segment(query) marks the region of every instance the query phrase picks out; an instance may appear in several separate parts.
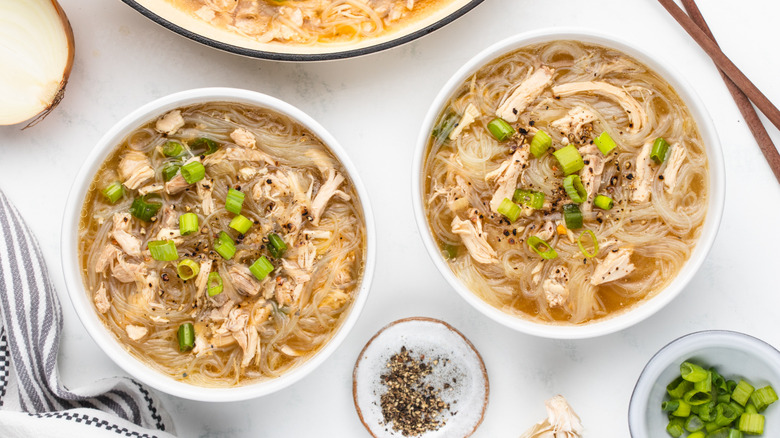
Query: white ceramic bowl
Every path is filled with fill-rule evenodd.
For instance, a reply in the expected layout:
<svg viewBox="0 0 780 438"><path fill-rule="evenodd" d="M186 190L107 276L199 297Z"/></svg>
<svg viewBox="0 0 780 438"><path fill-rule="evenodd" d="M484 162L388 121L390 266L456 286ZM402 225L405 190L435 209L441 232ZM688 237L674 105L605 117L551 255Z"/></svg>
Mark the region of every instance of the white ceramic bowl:
<svg viewBox="0 0 780 438"><path fill-rule="evenodd" d="M227 88L203 88L176 93L149 103L136 110L114 125L100 140L86 159L77 175L67 201L62 232L61 251L64 274L70 299L79 317L87 331L106 354L129 374L157 389L173 395L189 399L216 402L239 401L266 395L284 388L301 379L327 359L341 344L357 321L366 301L374 271L376 240L374 221L367 192L361 181L356 168L336 139L311 117L291 105L270 96L247 90ZM305 363L275 379L229 388L207 388L177 381L154 370L129 353L123 347L101 322L85 290L78 260L77 232L81 208L90 183L101 164L120 142L134 129L176 108L189 105L214 101L240 103L266 108L288 116L302 124L321 139L339 159L347 171L359 196L366 225L366 262L362 280L353 304L346 319L326 345Z"/></svg>
<svg viewBox="0 0 780 438"><path fill-rule="evenodd" d="M679 294L692 278L703 262L715 239L722 215L725 190L725 173L721 148L715 127L703 104L690 85L676 72L667 67L672 64L631 45L620 38L586 30L554 28L521 34L496 43L478 54L457 71L447 82L434 100L423 122L417 141L412 170L412 193L415 215L419 231L429 255L440 272L454 289L471 305L488 317L515 330L542 337L568 339L588 338L612 333L642 321L663 307ZM490 305L473 294L454 274L444 260L429 228L422 200L423 187L422 182L423 161L429 138L437 117L457 87L475 72L499 57L525 46L555 40L577 40L613 48L621 51L644 63L667 80L686 104L697 124L705 145L709 163L710 190L708 198L708 211L699 240L689 259L676 277L662 292L615 316L580 325L557 325L545 324L513 316Z"/></svg>
<svg viewBox="0 0 780 438"><path fill-rule="evenodd" d="M662 412L660 407L666 393L666 386L680 375L680 364L689 359L702 366L713 367L727 379L737 380L742 377L757 388L770 384L775 388L780 387L780 352L770 345L761 340L738 332L713 330L693 333L679 338L664 347L652 357L640 375L630 401L628 419L632 438L654 438L669 435L665 432L668 421L666 413ZM780 407L773 405L761 414L766 415L765 436L778 436L780 429Z"/></svg>

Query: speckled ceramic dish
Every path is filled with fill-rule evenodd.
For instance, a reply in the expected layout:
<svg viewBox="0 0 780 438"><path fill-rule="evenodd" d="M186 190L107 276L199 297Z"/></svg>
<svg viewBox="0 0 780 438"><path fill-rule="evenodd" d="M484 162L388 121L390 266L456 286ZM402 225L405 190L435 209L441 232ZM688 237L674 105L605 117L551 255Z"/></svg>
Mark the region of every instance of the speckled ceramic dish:
<svg viewBox="0 0 780 438"><path fill-rule="evenodd" d="M482 422L487 405L489 392L488 376L481 357L469 340L447 323L432 318L416 317L396 321L381 329L366 345L357 360L353 374L353 396L358 415L373 437L403 437L402 432L396 431L384 421L380 398L387 390L380 377L388 372L387 365L391 357L404 347L415 357L424 356L426 362L432 364L433 371L423 381L440 390L440 398L451 407L443 411L444 425L438 429L416 436L428 438L457 438L470 436Z"/></svg>
<svg viewBox="0 0 780 438"><path fill-rule="evenodd" d="M376 36L343 43L300 45L270 42L264 43L232 31L214 26L194 16L175 7L168 0L121 0L148 18L170 30L195 41L218 49L251 57L287 61L315 61L347 58L359 56L388 49L411 41L428 34L450 23L480 4L484 0L442 0L440 5L426 9L420 13L416 18Z"/></svg>
<svg viewBox="0 0 780 438"><path fill-rule="evenodd" d="M666 385L680 375L680 364L689 359L700 365L714 367L727 379L744 378L757 388L770 384L776 389L780 384L780 352L765 342L751 336L737 332L712 330L693 333L679 338L668 344L652 357L640 375L633 392L629 406L629 426L632 438L654 438L666 436L667 416L660 408L666 392ZM766 417L765 436L771 437L780 436L780 406L772 406L762 413Z"/></svg>

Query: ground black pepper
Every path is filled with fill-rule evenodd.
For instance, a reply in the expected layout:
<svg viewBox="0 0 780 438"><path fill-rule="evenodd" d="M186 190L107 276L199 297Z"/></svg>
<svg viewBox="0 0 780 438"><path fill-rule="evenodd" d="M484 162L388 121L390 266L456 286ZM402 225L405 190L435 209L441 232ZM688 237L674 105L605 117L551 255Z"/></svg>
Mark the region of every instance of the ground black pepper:
<svg viewBox="0 0 780 438"><path fill-rule="evenodd" d="M412 351L402 347L400 352L393 355L387 363L388 372L380 376L383 385L387 387L387 391L381 396L380 401L385 424L389 425L394 431L400 432L405 436L417 436L429 431L437 430L444 425L446 421L441 414L445 410L449 409L449 404L442 401L439 395L440 390L425 382L424 377L430 374L433 370L430 362L426 362L424 355L415 357ZM440 359L436 359L432 361L434 365L438 364Z"/></svg>

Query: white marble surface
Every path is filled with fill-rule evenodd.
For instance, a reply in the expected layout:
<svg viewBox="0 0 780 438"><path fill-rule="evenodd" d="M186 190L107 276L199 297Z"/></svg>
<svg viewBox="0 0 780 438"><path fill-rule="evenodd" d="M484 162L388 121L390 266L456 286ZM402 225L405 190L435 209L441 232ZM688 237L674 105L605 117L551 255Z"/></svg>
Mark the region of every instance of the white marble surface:
<svg viewBox="0 0 780 438"><path fill-rule="evenodd" d="M352 156L371 195L378 227L378 267L369 301L357 325L340 349L313 374L281 393L253 401L231 404L198 403L164 396L181 437L367 436L354 410L351 393L351 370L362 345L382 326L401 317L422 315L444 319L468 336L484 357L492 386L486 419L474 437L516 436L544 415L543 401L558 392L565 395L584 420L589 438L627 438L627 407L636 378L653 353L672 339L692 331L714 328L744 331L780 347L777 316L780 305L777 282L780 203L780 189L710 61L654 0L488 0L460 20L412 44L362 58L327 63L295 64L246 59L205 47L174 34L149 21L118 0L61 0L76 33L77 55L66 98L51 116L34 128L0 127L0 186L20 210L39 239L64 306L65 323L60 365L64 382L71 387L122 372L96 346L80 324L67 299L59 261L60 222L68 190L82 160L101 135L120 118L145 102L176 91L201 86L229 86L253 89L287 100L316 118L339 139ZM726 208L720 234L703 268L680 297L650 319L617 334L584 341L553 341L519 334L485 319L452 292L426 255L414 222L410 194L411 151L424 113L443 82L474 53L505 36L542 27L572 25L612 32L659 54L684 73L709 108L724 144L727 174ZM700 5L725 51L770 98L780 103L780 59L775 52L780 39L775 28L780 3L766 0L706 0ZM775 143L780 143L777 129L769 128Z"/></svg>

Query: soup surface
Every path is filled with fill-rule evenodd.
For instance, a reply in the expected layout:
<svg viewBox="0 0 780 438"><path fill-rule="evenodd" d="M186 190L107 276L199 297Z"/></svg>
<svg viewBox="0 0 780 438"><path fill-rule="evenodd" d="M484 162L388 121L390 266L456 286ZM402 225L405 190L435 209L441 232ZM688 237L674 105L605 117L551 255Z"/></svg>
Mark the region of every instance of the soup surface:
<svg viewBox="0 0 780 438"><path fill-rule="evenodd" d="M129 352L154 368L178 380L201 386L233 386L274 377L310 359L333 335L347 315L363 274L365 251L365 226L357 193L341 163L316 136L288 117L257 107L223 103L210 103L176 109L134 131L118 146L97 172L83 205L79 241L83 280L103 323Z"/></svg>
<svg viewBox="0 0 780 438"><path fill-rule="evenodd" d="M427 14L447 0L264 0L167 0L175 6L213 25L256 40L262 43L275 42L300 45L347 42L376 37Z"/></svg>
<svg viewBox="0 0 780 438"><path fill-rule="evenodd" d="M545 323L584 323L619 313L664 288L676 276L692 252L706 216L708 189L708 161L699 131L685 104L665 80L640 62L614 49L573 41L557 41L524 47L485 65L459 87L440 114L426 153L423 172L423 201L429 226L454 274L477 296L507 313Z"/></svg>

